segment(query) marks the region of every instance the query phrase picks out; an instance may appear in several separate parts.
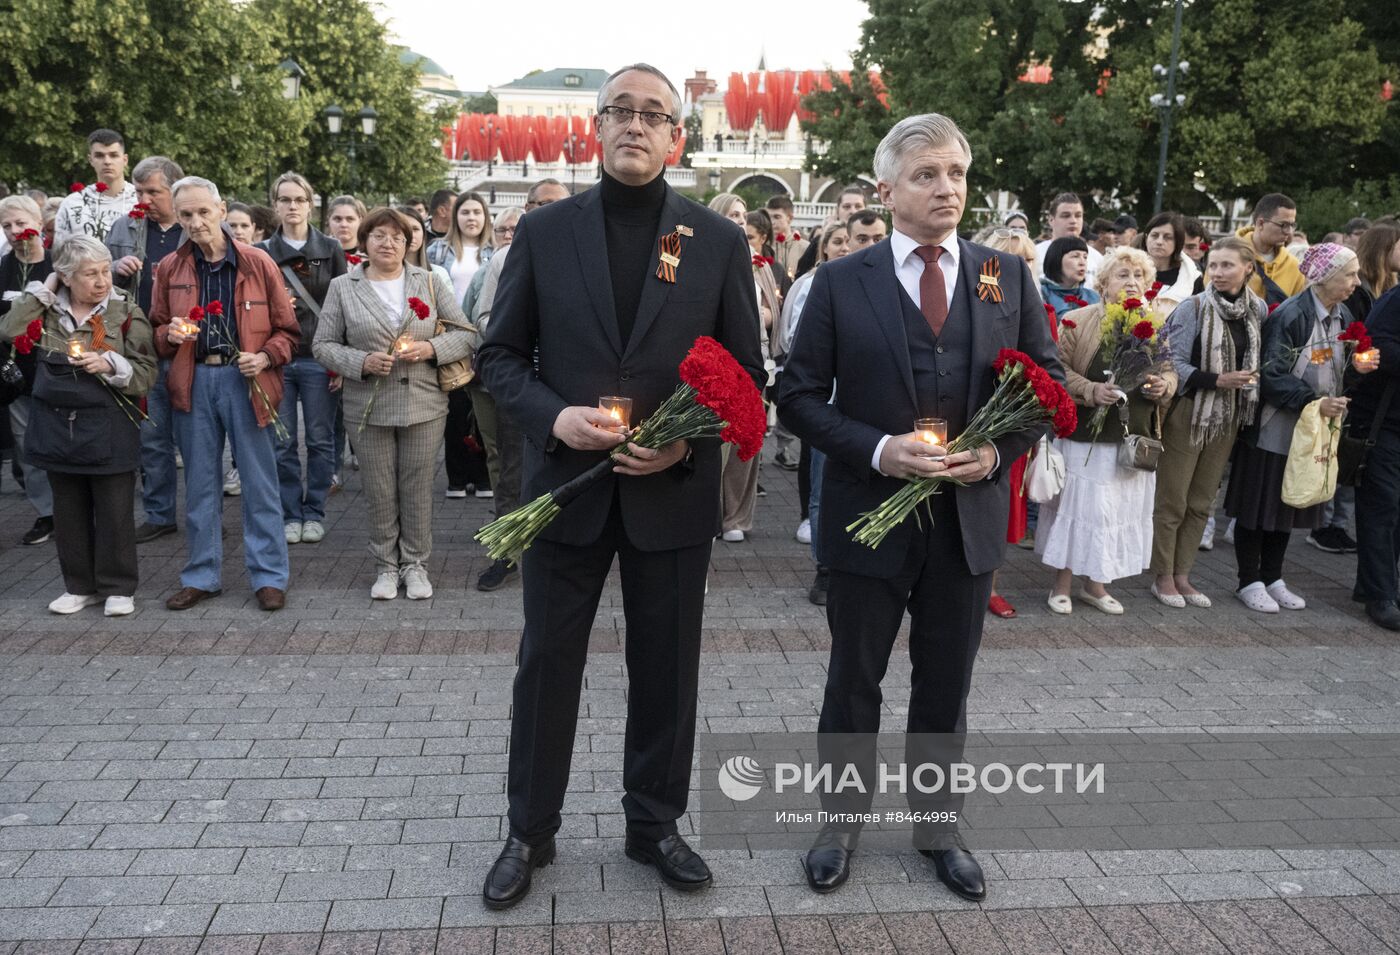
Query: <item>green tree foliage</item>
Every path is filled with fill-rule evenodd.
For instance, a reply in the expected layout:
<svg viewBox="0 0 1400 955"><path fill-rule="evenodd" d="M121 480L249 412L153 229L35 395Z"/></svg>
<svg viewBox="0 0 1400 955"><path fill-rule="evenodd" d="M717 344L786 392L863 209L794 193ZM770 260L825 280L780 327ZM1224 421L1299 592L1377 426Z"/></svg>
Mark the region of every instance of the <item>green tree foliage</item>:
<svg viewBox="0 0 1400 955"><path fill-rule="evenodd" d="M810 93L803 105L815 115L814 121L802 123L802 129L816 140L827 144L827 151L808 155L807 167L820 175L829 176L841 182L854 182L859 176L869 176L875 146L898 118L883 105L869 79L868 68L858 63L848 83L835 73L829 73L832 89Z"/></svg>
<svg viewBox="0 0 1400 955"><path fill-rule="evenodd" d="M190 172L209 177L232 195L262 201L270 174L289 167L305 173L322 193L346 190L349 166L344 153L333 149L319 111L334 101L352 115L367 103L380 113L375 146L359 151L356 166L361 191L373 195L427 190L440 184L445 166L433 141L441 137L439 118L424 110L417 95L417 67L402 64L366 0L103 0L69 0L10 0L6 5L6 40L0 52L0 181L60 191L70 180L91 178L84 156L86 133L103 126L123 133L133 162L152 154L169 155ZM298 101L282 99L279 63L290 56L308 72Z"/></svg>
<svg viewBox="0 0 1400 955"><path fill-rule="evenodd" d="M41 0L9 0L5 43L0 46L0 161L0 180L59 190L74 178L86 181L92 174L85 161L85 135L96 127L114 128L124 135L132 159L161 153L236 192L263 186L265 157L289 151L307 113L304 105L283 100L278 64L283 58L269 25L249 15L247 8L224 0L79 0L63 5Z"/></svg>
<svg viewBox="0 0 1400 955"><path fill-rule="evenodd" d="M389 44L385 29L366 0L253 0L249 5L256 17L270 24L284 54L296 60L307 73L302 94L309 108L307 120L296 130L296 146L282 157L286 165L304 173L324 195L352 191L348 155L344 148L352 129L358 139L360 126L353 116L368 105L378 113L377 131L371 144L357 143L354 192L364 197L381 198L390 192L400 194L427 192L441 185L446 166L440 152L441 127L456 113L448 107L429 113L418 93L418 65L401 63L398 49ZM332 103L340 106L347 114L338 146L331 140L320 112Z"/></svg>
<svg viewBox="0 0 1400 955"><path fill-rule="evenodd" d="M867 170L877 141L895 120L913 113L938 110L955 118L966 132L974 152L970 181L975 190L1007 189L1019 194L1023 208L1040 209L1055 192L1068 188L1110 206L1149 213L1155 184L1161 116L1147 102L1161 87L1151 68L1170 59L1172 0L1103 0L1098 4L1038 0L871 0L856 60L880 70L891 101L887 113L852 86L810 96L804 105L820 114L807 131L833 144L831 154L812 158L811 169L844 177ZM1356 179L1376 183L1393 174L1400 143L1400 114L1380 101L1380 83L1387 75L1400 83L1400 20L1364 0L1298 0L1283 6L1269 0L1188 0L1184 10L1181 56L1192 65L1177 87L1187 103L1173 118L1165 204L1192 212L1210 208L1208 196L1252 198L1275 189L1303 194ZM1034 66L1051 66L1049 82L1024 82L1021 78Z"/></svg>

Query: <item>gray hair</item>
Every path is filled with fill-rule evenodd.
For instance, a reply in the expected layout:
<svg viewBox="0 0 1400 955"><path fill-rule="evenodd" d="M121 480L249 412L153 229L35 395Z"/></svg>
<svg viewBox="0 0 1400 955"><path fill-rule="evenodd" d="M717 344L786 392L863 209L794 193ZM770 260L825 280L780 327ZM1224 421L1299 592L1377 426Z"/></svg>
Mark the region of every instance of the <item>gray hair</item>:
<svg viewBox="0 0 1400 955"><path fill-rule="evenodd" d="M171 187L172 199L177 199L179 194L183 189L192 188L200 188L209 192L215 202L222 201L216 184L206 178L195 176L186 176L173 183Z"/></svg>
<svg viewBox="0 0 1400 955"><path fill-rule="evenodd" d="M138 183L145 182L153 176L158 174L162 176L167 187L181 180L185 176L182 168L172 160L163 156L151 156L140 161L134 168L132 174L132 181Z"/></svg>
<svg viewBox="0 0 1400 955"><path fill-rule="evenodd" d="M663 80L672 95L674 107L670 117L673 123L679 122L682 106L681 96L676 87L660 69L647 63L639 62L624 66L612 73L604 82L598 92L596 104L597 111L600 115L607 103L607 96L612 85L619 76L628 72L637 71L649 74Z"/></svg>
<svg viewBox="0 0 1400 955"><path fill-rule="evenodd" d="M527 204L532 204L536 202L540 191L549 186L565 187L557 178L547 177L536 181L530 188L527 193L526 200Z"/></svg>
<svg viewBox="0 0 1400 955"><path fill-rule="evenodd" d="M881 141L875 153L873 165L877 180L891 184L898 178L905 156L914 149L935 149L957 145L971 163L971 152L967 139L954 121L939 113L927 113L907 117L897 123Z"/></svg>
<svg viewBox="0 0 1400 955"><path fill-rule="evenodd" d="M523 206L512 205L503 209L492 217L495 223L498 224L513 216L517 218L524 215L526 211Z"/></svg>
<svg viewBox="0 0 1400 955"><path fill-rule="evenodd" d="M52 267L65 281L70 280L75 272L87 263L100 261L111 262L111 251L99 240L94 237L83 235L76 235L61 243L53 257Z"/></svg>
<svg viewBox="0 0 1400 955"><path fill-rule="evenodd" d="M30 216L37 224L42 225L43 219L43 213L38 203L28 196L20 194L7 196L0 200L0 218L14 210Z"/></svg>

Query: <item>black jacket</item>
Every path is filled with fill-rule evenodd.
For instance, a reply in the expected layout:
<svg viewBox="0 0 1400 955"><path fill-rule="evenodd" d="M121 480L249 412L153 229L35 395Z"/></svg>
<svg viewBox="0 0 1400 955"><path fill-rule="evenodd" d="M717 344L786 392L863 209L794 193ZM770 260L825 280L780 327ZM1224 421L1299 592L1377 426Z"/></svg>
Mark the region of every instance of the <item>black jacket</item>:
<svg viewBox="0 0 1400 955"><path fill-rule="evenodd" d="M1375 301L1365 322L1375 348L1380 350L1380 366L1375 372L1347 378L1351 386L1347 392L1353 398L1348 410L1349 428L1353 435L1361 435L1372 423L1387 385L1396 384L1383 425L1388 430L1400 432L1400 286L1396 286Z"/></svg>
<svg viewBox="0 0 1400 955"><path fill-rule="evenodd" d="M26 276L22 274L22 266L12 250L0 258L0 317L7 315L15 300L4 298L4 294L23 290L23 285L35 281L43 282L52 271L52 253L45 249L43 260L31 265ZM28 395L33 386L37 357L32 351L29 355L14 354L14 358L24 377L23 394ZM0 364L10 357L13 347L9 340L0 342Z"/></svg>
<svg viewBox="0 0 1400 955"><path fill-rule="evenodd" d="M679 365L699 335L718 339L758 384L764 380L751 256L742 231L731 222L676 193L668 185L632 332L627 343L621 340L609 270L600 188L536 209L521 220L498 285L485 343L479 354L481 374L492 396L526 436L522 498L527 501L562 485L603 460L604 452L575 451L552 437L552 425L566 406L595 406L601 395L631 396L634 425L650 414L677 388ZM643 551L669 550L706 543L720 532L720 442L711 439L693 442L693 465L643 477L609 476L568 506L540 536L556 542L582 546L598 540L617 493L625 532L634 546ZM684 239L674 285L656 276L660 240L682 223L694 232Z"/></svg>
<svg viewBox="0 0 1400 955"><path fill-rule="evenodd" d="M331 280L347 272L345 255L338 242L313 227L309 227L307 243L299 250L287 244L280 230L256 246L268 253L281 271L284 267L292 269L315 303L315 310L283 275L283 282L295 303L295 313L301 328L301 336L297 352L297 357L312 357L311 346L318 322L319 306L324 303Z"/></svg>

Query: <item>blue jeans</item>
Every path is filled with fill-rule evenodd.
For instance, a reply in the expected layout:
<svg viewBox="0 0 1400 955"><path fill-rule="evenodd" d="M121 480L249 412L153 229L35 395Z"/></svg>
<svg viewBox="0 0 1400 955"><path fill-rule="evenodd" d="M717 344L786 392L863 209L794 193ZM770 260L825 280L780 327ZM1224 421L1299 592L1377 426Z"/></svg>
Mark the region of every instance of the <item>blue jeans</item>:
<svg viewBox="0 0 1400 955"><path fill-rule="evenodd" d="M142 472L142 502L146 522L159 525L173 525L176 521L176 499L178 480L169 396L166 382L170 361L159 361L157 377L146 397L148 422L140 428Z"/></svg>
<svg viewBox="0 0 1400 955"><path fill-rule="evenodd" d="M813 559L820 567L821 561L818 550L820 541L818 519L820 507L822 482L824 469L825 455L812 446L810 457L811 490L808 513L811 535L811 550Z"/></svg>
<svg viewBox="0 0 1400 955"><path fill-rule="evenodd" d="M1349 486L1338 486L1333 499L1325 504L1323 510L1323 527L1335 527L1347 532L1354 519L1356 508L1356 489Z"/></svg>
<svg viewBox="0 0 1400 955"><path fill-rule="evenodd" d="M181 574L181 586L216 592L222 588L222 458L226 436L236 456L242 485L241 507L246 567L253 590L271 586L285 591L289 576L288 553L279 503L273 426L258 427L248 382L233 365L217 366L195 365L190 412L172 411L174 433L185 463L187 562Z"/></svg>
<svg viewBox="0 0 1400 955"><path fill-rule="evenodd" d="M23 455L24 438L27 428L32 400L30 396L20 396L9 407L11 427L15 448L14 455L21 465L21 472L24 476L24 489L26 497L39 518L52 518L54 512L53 495L47 471L29 464Z"/></svg>
<svg viewBox="0 0 1400 955"><path fill-rule="evenodd" d="M337 396L329 390L330 379L324 367L311 357L298 357L284 368L284 393L279 409L279 415L288 433L287 440L277 442L277 469L284 522L324 521L326 500L335 466L333 442ZM304 493L298 438L298 400L300 405L305 428L306 464Z"/></svg>

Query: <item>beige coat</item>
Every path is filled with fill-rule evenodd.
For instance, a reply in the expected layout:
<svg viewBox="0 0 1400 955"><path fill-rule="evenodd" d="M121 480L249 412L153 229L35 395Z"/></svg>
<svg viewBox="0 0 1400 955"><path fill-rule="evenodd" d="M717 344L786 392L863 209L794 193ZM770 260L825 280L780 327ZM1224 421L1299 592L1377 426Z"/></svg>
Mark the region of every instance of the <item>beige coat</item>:
<svg viewBox="0 0 1400 955"><path fill-rule="evenodd" d="M1094 407L1093 390L1097 382L1084 377L1100 346L1100 329L1105 313L1104 304L1097 303L1062 315L1058 343L1059 355L1065 371L1067 389L1073 399L1081 406ZM1156 373L1168 384L1163 394L1156 402L1163 413L1177 391L1178 377L1171 365L1169 353L1163 348L1161 358L1161 365Z"/></svg>
<svg viewBox="0 0 1400 955"><path fill-rule="evenodd" d="M451 326L467 324L450 284L428 270L405 264L405 297L417 297L433 309L427 319L411 319L407 329L414 339L431 341L436 353L435 362L397 362L387 378L364 377L363 362L370 352L388 352L405 320L390 321L383 304L365 276L363 264L331 281L313 343L313 355L322 365L344 378L344 411L346 426L352 433L358 429L372 394L375 398L367 424L386 427L407 427L447 415L448 397L438 386L436 362L454 362L471 354L469 332ZM442 334L434 334L439 315L448 325Z"/></svg>

